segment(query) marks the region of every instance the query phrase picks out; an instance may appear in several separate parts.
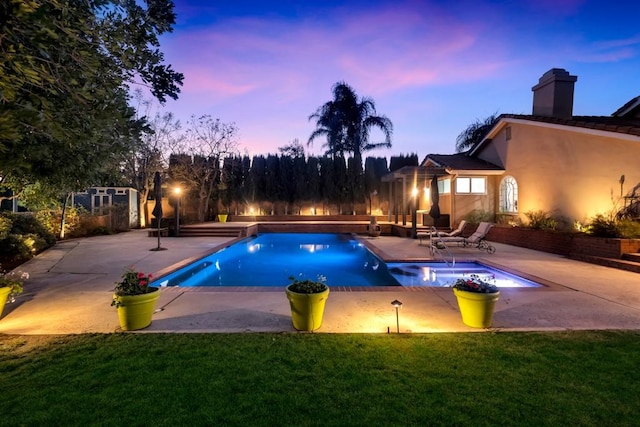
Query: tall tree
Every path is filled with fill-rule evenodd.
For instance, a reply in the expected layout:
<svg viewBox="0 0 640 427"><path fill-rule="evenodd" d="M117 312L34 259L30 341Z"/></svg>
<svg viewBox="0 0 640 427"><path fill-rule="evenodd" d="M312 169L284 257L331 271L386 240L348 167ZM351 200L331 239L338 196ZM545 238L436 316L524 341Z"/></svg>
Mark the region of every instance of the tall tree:
<svg viewBox="0 0 640 427"><path fill-rule="evenodd" d="M372 207L372 200L377 196L379 200L386 191L386 186L382 186L381 178L388 172L387 163L387 159L383 157L367 157L365 161L364 179L365 195L369 201L369 214L373 214Z"/></svg>
<svg viewBox="0 0 640 427"><path fill-rule="evenodd" d="M338 207L338 214L342 215L343 213L344 202L349 199L348 194L348 181L347 166L344 157L338 157L331 160L333 185L334 188L334 192L331 196L332 201L336 203Z"/></svg>
<svg viewBox="0 0 640 427"><path fill-rule="evenodd" d="M170 174L173 179L185 183L197 194L198 204L198 221L205 221L209 208L210 198L220 182L221 162L224 158L231 155L237 151L237 127L232 123L224 123L206 114L197 118L192 115L187 124L187 128L184 139L174 142L177 144L170 149L175 159L184 159L170 164Z"/></svg>
<svg viewBox="0 0 640 427"><path fill-rule="evenodd" d="M243 155L240 164L240 169L239 176L241 177L241 181L237 181L236 185L238 189L238 201L242 203L244 211L246 212L246 210L250 194L250 187L251 189L250 180L251 160L248 155Z"/></svg>
<svg viewBox="0 0 640 427"><path fill-rule="evenodd" d="M304 148L296 137L293 141L286 145L278 148L278 150L282 156L300 157L304 157L305 153Z"/></svg>
<svg viewBox="0 0 640 427"><path fill-rule="evenodd" d="M133 186L138 192L140 212L140 226L144 227L150 220L146 207L148 198L153 186L153 178L156 171L164 172L168 164L167 156L171 146L176 146L177 140L183 137L181 131L181 123L169 112L162 113L158 112L152 112L153 100L145 99L141 90L136 90L134 96L137 103L136 111L141 119L146 120L146 124L139 138L131 145L130 150L124 161L123 172L127 181L126 185Z"/></svg>
<svg viewBox="0 0 640 427"><path fill-rule="evenodd" d="M305 199L310 201L313 214L316 214L316 203L322 200L322 188L320 172L321 167L319 158L311 155L306 162L306 172L305 174L307 178L306 187L307 185Z"/></svg>
<svg viewBox="0 0 640 427"><path fill-rule="evenodd" d="M293 205L296 200L297 192L297 186L296 181L305 177L301 176L296 176L295 166L293 157L287 155L279 156L279 186L281 189L281 201L285 201L285 215L289 215L289 207Z"/></svg>
<svg viewBox="0 0 640 427"><path fill-rule="evenodd" d="M267 199L266 186L266 158L262 155L254 156L251 163L251 167L249 172L248 199L251 203L261 202ZM258 205L258 213L262 215L262 207Z"/></svg>
<svg viewBox="0 0 640 427"><path fill-rule="evenodd" d="M495 125L498 121L497 113L494 114L484 119L484 121L477 120L471 124L462 132L456 137L456 152L462 152L470 149L483 140L484 138Z"/></svg>
<svg viewBox="0 0 640 427"><path fill-rule="evenodd" d="M335 173L333 163L334 163L332 158L328 156L319 157L319 170L320 192L321 199L323 204L322 211L323 215L326 211L326 205L332 203L335 197L337 191L336 180L334 177ZM330 207L329 209L329 215L330 213Z"/></svg>
<svg viewBox="0 0 640 427"><path fill-rule="evenodd" d="M389 164L389 171L392 172L397 170L405 166L418 166L418 157L416 153L414 153L407 155L403 154L399 155L391 156Z"/></svg>
<svg viewBox="0 0 640 427"><path fill-rule="evenodd" d="M364 201L364 182L362 164L363 163L353 156L347 159L347 172L345 186L347 195L351 203L352 213L355 216L357 208L357 204Z"/></svg>
<svg viewBox="0 0 640 427"><path fill-rule="evenodd" d="M306 159L302 156L297 156L293 158L294 174L295 176L294 180L296 185L295 196L295 203L297 204L298 214L301 214L303 202L312 199L309 191L310 185Z"/></svg>
<svg viewBox="0 0 640 427"><path fill-rule="evenodd" d="M280 200L281 200L282 190L280 178L281 174L280 169L280 164L278 156L276 155L269 154L266 159L265 168L265 187L266 201L271 202L271 209L270 213L272 216L275 212L275 203Z"/></svg>
<svg viewBox="0 0 640 427"><path fill-rule="evenodd" d="M141 130L141 125L127 104L129 84L137 80L150 87L152 94L160 101L177 97L183 76L162 63L164 57L159 49L158 35L171 31L174 23L173 3L169 0L148 0L145 7L131 0L91 0L70 2L59 0L12 0L0 2L0 89L0 176L14 182L34 182L42 180L62 188L87 185L103 173L106 165L128 151L128 146Z"/></svg>
<svg viewBox="0 0 640 427"><path fill-rule="evenodd" d="M372 98L364 97L359 99L353 88L344 82L338 82L332 87L333 99L320 107L313 114L309 116L309 120L315 120L316 128L308 138L308 145L312 144L315 139L322 136L326 137L326 142L323 146L327 147L326 154L333 156L342 156L346 153L351 153L357 161L362 161L362 153L371 150L381 148L391 148L391 139L393 128L392 122L385 115L377 115L375 104ZM369 141L372 128L378 128L384 135L384 142L374 143Z"/></svg>

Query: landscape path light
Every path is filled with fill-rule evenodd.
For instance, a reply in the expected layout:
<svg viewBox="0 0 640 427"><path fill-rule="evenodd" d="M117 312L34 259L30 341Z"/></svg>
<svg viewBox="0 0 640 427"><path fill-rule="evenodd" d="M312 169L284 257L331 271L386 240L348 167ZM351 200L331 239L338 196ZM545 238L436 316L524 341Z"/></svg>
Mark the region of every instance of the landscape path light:
<svg viewBox="0 0 640 427"><path fill-rule="evenodd" d="M402 307L403 303L396 299L390 303L395 307L396 314L397 332L398 334L399 332L399 308Z"/></svg>

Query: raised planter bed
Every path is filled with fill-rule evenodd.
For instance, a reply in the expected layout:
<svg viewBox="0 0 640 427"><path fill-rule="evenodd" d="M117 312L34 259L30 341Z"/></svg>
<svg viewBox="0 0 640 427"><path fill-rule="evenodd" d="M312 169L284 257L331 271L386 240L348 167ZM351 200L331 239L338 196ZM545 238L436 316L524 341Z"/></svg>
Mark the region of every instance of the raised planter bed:
<svg viewBox="0 0 640 427"><path fill-rule="evenodd" d="M491 241L557 254L580 260L624 269L640 273L640 265L631 261L623 261L623 255L640 252L640 239L630 239L606 238L590 236L583 233L574 233L504 226L499 225L492 227L486 238Z"/></svg>
<svg viewBox="0 0 640 427"><path fill-rule="evenodd" d="M568 256L575 254L580 255L597 256L611 258L622 258L623 254L640 252L640 239L630 239L606 238L590 236L583 233L574 233L497 225L490 230L487 237L491 241Z"/></svg>

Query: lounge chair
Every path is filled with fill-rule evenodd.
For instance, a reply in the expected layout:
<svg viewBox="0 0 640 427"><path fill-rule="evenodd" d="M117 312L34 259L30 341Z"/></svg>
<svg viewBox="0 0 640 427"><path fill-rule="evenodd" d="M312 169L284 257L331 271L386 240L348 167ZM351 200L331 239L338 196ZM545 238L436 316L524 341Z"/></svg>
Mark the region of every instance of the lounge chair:
<svg viewBox="0 0 640 427"><path fill-rule="evenodd" d="M481 222L474 233L470 236L466 238L458 236L454 237L448 237L444 236L432 235L431 240L431 245L435 245L437 247L445 247L452 244L457 244L466 247L475 247L480 250L484 250L491 254L495 252L495 247L486 241L486 236L493 225L493 224L486 222Z"/></svg>
<svg viewBox="0 0 640 427"><path fill-rule="evenodd" d="M437 231L437 236L442 237L454 237L459 236L462 232L467 223L465 220L461 220L457 228L449 232L445 232ZM420 232L416 234L420 241L420 245L422 245L422 240L425 238L431 238L432 232Z"/></svg>

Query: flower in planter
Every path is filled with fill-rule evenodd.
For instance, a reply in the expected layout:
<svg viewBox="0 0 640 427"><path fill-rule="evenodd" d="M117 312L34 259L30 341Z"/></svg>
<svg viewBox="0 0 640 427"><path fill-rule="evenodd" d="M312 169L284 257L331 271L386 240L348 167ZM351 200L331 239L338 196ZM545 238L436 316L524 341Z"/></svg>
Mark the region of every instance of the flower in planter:
<svg viewBox="0 0 640 427"><path fill-rule="evenodd" d="M117 298L117 296L131 296L145 294L153 291L156 289L149 286L152 276L151 274L145 275L144 273L135 271L133 268L129 268L122 276L122 280L115 283L116 285L114 289L114 297L111 303L112 306L120 307L121 303Z"/></svg>
<svg viewBox="0 0 640 427"><path fill-rule="evenodd" d="M478 293L495 293L499 291L498 287L494 284L490 282L495 280L494 276L489 279L482 279L479 275L475 274L470 274L468 278L461 278L457 279L455 283L450 286L459 290L464 291Z"/></svg>
<svg viewBox="0 0 640 427"><path fill-rule="evenodd" d="M319 275L316 281L308 280L309 279L299 280L292 276L288 277L291 283L287 288L292 292L306 294L311 294L324 292L328 287L325 282L326 282L326 277L322 275Z"/></svg>
<svg viewBox="0 0 640 427"><path fill-rule="evenodd" d="M7 299L7 303L11 303L15 301L15 297L23 292L23 282L29 278L29 274L27 272L13 271L8 273L0 272L0 288L5 287L10 287L11 289Z"/></svg>

